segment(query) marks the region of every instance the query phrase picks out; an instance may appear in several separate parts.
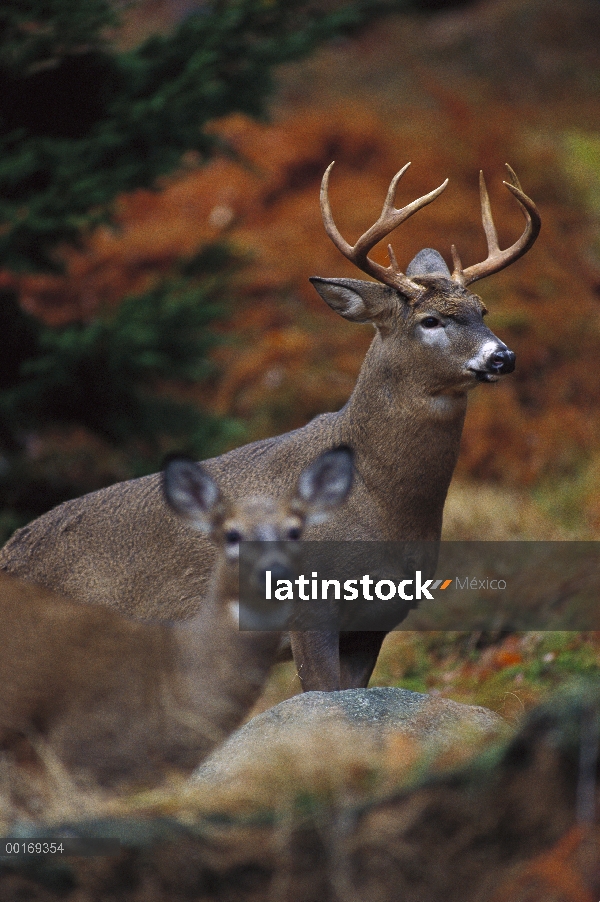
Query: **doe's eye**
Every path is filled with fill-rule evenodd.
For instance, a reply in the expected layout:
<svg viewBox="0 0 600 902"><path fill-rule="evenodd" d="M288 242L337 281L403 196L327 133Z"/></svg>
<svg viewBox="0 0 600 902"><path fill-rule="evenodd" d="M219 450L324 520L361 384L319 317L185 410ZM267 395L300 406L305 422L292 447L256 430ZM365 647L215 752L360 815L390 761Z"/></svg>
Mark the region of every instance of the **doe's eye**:
<svg viewBox="0 0 600 902"><path fill-rule="evenodd" d="M301 531L300 527L297 526L289 528L287 538L290 540L299 540L301 535Z"/></svg>
<svg viewBox="0 0 600 902"><path fill-rule="evenodd" d="M243 539L239 531L234 529L230 529L225 534L225 541L228 545L232 545L237 544Z"/></svg>
<svg viewBox="0 0 600 902"><path fill-rule="evenodd" d="M440 321L437 317L433 316L427 316L421 321L421 325L425 328L430 329L435 328L441 325Z"/></svg>

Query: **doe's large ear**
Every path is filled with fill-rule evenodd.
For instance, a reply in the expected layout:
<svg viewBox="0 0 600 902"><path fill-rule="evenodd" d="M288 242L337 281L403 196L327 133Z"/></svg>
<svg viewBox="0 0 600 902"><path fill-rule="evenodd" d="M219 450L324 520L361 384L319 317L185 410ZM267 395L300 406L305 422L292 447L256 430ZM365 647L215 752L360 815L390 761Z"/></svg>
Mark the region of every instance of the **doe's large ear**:
<svg viewBox="0 0 600 902"><path fill-rule="evenodd" d="M344 503L352 489L354 452L347 445L341 445L322 454L301 472L297 485L296 496L303 506L306 514L306 523L310 525L325 521L329 513Z"/></svg>
<svg viewBox="0 0 600 902"><path fill-rule="evenodd" d="M165 462L162 473L162 486L164 496L168 504L179 517L195 529L207 533L211 532L223 512L223 500L218 486L201 464L182 456L175 456Z"/></svg>
<svg viewBox="0 0 600 902"><path fill-rule="evenodd" d="M346 278L335 278L327 279L319 277L313 277L309 280L323 299L335 312L352 322L364 323L371 322L376 323L384 318L398 305L397 293L391 288L380 283Z"/></svg>

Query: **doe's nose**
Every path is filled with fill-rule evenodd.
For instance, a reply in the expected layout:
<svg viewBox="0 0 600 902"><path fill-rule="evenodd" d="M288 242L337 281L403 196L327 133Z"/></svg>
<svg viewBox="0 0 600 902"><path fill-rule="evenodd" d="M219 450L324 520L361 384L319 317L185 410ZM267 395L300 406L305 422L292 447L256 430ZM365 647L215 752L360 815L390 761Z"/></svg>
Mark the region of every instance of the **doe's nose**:
<svg viewBox="0 0 600 902"><path fill-rule="evenodd" d="M506 348L494 352L490 357L488 363L488 367L490 371L499 374L507 374L513 372L515 368L515 353Z"/></svg>
<svg viewBox="0 0 600 902"><path fill-rule="evenodd" d="M266 573L268 569L271 573L271 577L275 585L278 580L292 580L294 577L294 572L288 565L282 562L276 560L265 564L261 569L259 575L259 581L262 588L266 587Z"/></svg>

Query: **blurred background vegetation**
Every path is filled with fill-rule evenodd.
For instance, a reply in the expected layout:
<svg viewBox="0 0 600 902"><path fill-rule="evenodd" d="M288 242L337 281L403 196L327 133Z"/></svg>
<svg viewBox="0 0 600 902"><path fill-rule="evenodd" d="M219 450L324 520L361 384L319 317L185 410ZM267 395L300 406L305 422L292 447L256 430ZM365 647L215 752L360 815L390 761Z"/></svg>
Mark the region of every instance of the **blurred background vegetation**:
<svg viewBox="0 0 600 902"><path fill-rule="evenodd" d="M3 351L0 361L0 526L3 540L18 526L68 497L157 469L162 455L177 448L202 458L240 443L300 426L320 412L341 407L349 395L373 331L336 318L307 283L310 275L357 276L323 232L318 203L319 182L327 163L337 160L330 195L343 234L358 235L377 217L391 176L408 160L414 160L397 196L405 203L451 177L444 197L405 224L393 240L402 265L425 245L448 255L455 242L466 265L485 257L476 172L484 168L502 244L519 235L523 219L501 181L508 161L541 210L544 229L527 257L480 285L492 327L517 353L517 372L498 386L483 386L472 394L457 472L446 509L445 535L454 538L595 538L600 524L600 125L600 4L595 0L487 0L449 4L426 0L363 0L310 3L299 0L141 0L129 3L21 0L0 9L0 317ZM475 639L399 635L391 637L375 678L505 707L527 704L557 675L599 666L594 637L509 637L483 653ZM296 690L292 675L282 670L271 700Z"/></svg>
<svg viewBox="0 0 600 902"><path fill-rule="evenodd" d="M176 7L142 2L121 4L98 0L83 5L73 0L14 0L0 9L0 313L5 351L0 369L0 541L13 529L65 499L119 480L157 470L166 451L178 448L204 458L243 438L243 422L211 408L210 398L188 397L190 389L209 393L216 387L218 367L210 352L219 341L214 321L225 318L232 273L237 269L235 242L223 241L222 228L177 244L166 230L163 250L145 248L137 262L117 251L131 277L124 279L94 258L94 240L127 240L129 225L116 206L144 188L160 198L168 174L197 171L214 154L236 160L239 167L248 165L211 125L229 115L261 116L274 89L273 68L302 56L332 37L341 36L405 3L394 0L361 0L339 5L243 0ZM72 278L85 258L101 281L94 286L86 271L87 288L76 287ZM190 222L196 214L186 201Z"/></svg>

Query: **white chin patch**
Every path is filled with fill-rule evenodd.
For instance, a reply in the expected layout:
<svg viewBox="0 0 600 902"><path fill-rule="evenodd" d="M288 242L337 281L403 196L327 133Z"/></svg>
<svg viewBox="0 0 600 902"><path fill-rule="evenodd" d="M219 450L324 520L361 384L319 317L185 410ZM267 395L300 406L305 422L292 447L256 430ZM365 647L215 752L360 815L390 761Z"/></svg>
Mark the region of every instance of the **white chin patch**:
<svg viewBox="0 0 600 902"><path fill-rule="evenodd" d="M235 627L239 628L239 601L230 601L227 605L227 610L230 620Z"/></svg>

